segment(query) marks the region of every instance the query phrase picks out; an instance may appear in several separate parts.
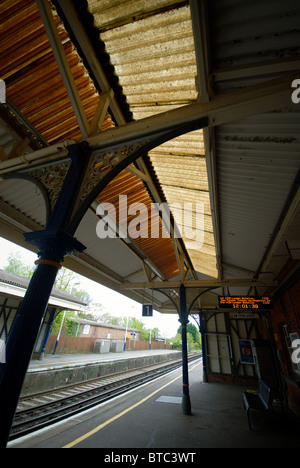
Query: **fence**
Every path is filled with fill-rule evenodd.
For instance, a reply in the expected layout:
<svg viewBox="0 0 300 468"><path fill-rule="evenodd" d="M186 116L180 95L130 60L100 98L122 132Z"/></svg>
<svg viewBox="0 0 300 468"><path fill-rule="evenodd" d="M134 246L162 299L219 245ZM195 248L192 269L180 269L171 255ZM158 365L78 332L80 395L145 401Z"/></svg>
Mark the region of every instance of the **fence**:
<svg viewBox="0 0 300 468"><path fill-rule="evenodd" d="M94 353L94 348L95 338L72 337L68 336L61 336L58 345L56 353L61 354L77 354L75 353L83 354ZM126 350L134 351L143 350L149 350L149 341L137 341L127 340L126 346ZM47 354L52 354L54 350L55 344L58 336L51 335L48 341L45 352ZM152 350L160 350L165 349L165 346L164 342L152 342L151 347ZM166 349L171 349L171 345L167 344Z"/></svg>

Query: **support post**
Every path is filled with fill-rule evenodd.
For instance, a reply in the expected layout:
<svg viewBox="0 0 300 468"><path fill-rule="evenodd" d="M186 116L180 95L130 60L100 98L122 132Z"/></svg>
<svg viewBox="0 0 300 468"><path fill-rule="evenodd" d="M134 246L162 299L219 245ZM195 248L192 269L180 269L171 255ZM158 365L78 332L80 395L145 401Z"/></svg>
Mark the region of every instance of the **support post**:
<svg viewBox="0 0 300 468"><path fill-rule="evenodd" d="M39 259L36 263L37 267L33 275L13 326L6 347L6 363L0 365L0 448L5 448L8 440L10 431L25 377L30 361L34 347L47 306L56 277L58 271L65 256L73 253L83 251L82 246L74 239L64 234L51 239L43 233L33 233L25 237L35 237L34 244L38 243L37 235L40 234L41 245L45 245L45 237L48 237L47 242L47 249L39 252Z"/></svg>
<svg viewBox="0 0 300 468"><path fill-rule="evenodd" d="M206 360L207 360L206 341L206 323L205 316L201 311L199 315L200 321L200 331L201 335L202 351L203 374L203 381L204 383L208 383L208 378Z"/></svg>
<svg viewBox="0 0 300 468"><path fill-rule="evenodd" d="M180 290L180 321L182 329L182 360L183 382L182 409L184 415L191 415L191 404L189 392L189 385L188 362L187 334L187 327L188 321L186 299L186 291L185 286L181 283Z"/></svg>
<svg viewBox="0 0 300 468"><path fill-rule="evenodd" d="M6 346L6 363L0 365L0 448L6 447L21 391L37 337L44 318L45 313L58 271L65 257L72 254L82 252L85 248L82 244L62 229L69 218L77 199L79 187L82 180L83 174L88 162L86 144L74 145L69 148L69 154L72 162L56 204L49 220L45 231L34 232L25 234L25 240L39 250L36 267L10 333Z"/></svg>

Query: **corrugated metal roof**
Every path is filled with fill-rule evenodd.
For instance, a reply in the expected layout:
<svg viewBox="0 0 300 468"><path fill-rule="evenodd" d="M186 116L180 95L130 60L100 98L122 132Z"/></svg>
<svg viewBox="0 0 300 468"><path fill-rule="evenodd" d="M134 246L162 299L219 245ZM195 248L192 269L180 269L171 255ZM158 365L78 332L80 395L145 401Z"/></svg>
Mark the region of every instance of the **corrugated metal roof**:
<svg viewBox="0 0 300 468"><path fill-rule="evenodd" d="M1 269L0 270L0 284L7 284L17 286L24 289L24 295L30 280L15 274L9 273ZM68 293L62 290L56 289L58 288L53 288L51 295L50 305L53 303L53 298L63 299L74 304L75 309L76 311L76 304L82 306L86 306L86 304L82 301Z"/></svg>
<svg viewBox="0 0 300 468"><path fill-rule="evenodd" d="M6 0L1 2L0 17L0 44L1 78L5 80L7 92L7 96L50 145L67 139L81 139L81 134L61 76L54 57L36 2L31 0L25 2L21 0L13 2ZM60 37L86 112L87 118L91 121L99 103L99 95L64 27L58 16L54 14ZM108 115L102 129L111 128L112 122Z"/></svg>
<svg viewBox="0 0 300 468"><path fill-rule="evenodd" d="M141 21L132 22L124 26L101 33L101 37L105 44L120 80L134 116L136 111L145 106L178 105L191 102L197 99L197 93L195 85L195 77L197 73L194 48L193 33L189 7L187 6L151 16ZM117 12L113 2L111 1L110 13L117 23ZM101 23L98 25L96 17L96 24L101 30Z"/></svg>
<svg viewBox="0 0 300 468"><path fill-rule="evenodd" d="M35 1L33 0L13 2L6 0L0 4L0 57L2 61L1 78L6 80L7 96L27 119L34 129L38 131L49 145L68 139L81 139L81 134L70 102ZM87 117L91 122L100 100L99 95L64 27L57 14L53 11L56 23ZM0 197L41 225L45 225L46 220L43 201L40 195L36 197L38 190L30 183L21 183L17 189L11 180L0 184ZM179 272L171 239L138 239L137 244L144 250L146 255L154 262L165 277L170 278ZM114 199L117 208L119 194L127 195L130 202L143 201L149 208L151 199L142 181L125 171L114 180L105 191L100 199L110 202ZM107 114L102 131L113 126L111 117ZM8 135L4 132L0 142L6 145ZM136 267L136 261L132 256L130 272ZM123 273L122 265L130 265L129 257L120 267ZM86 244L94 252L92 240ZM119 270L117 259L115 259L115 270ZM115 247L105 252L117 252ZM93 226L93 235L97 235ZM112 266L112 257L108 263Z"/></svg>
<svg viewBox="0 0 300 468"><path fill-rule="evenodd" d="M47 214L45 202L39 189L35 185L28 181L24 180L5 180L0 183L0 198L11 206L42 226L46 227L46 216Z"/></svg>
<svg viewBox="0 0 300 468"><path fill-rule="evenodd" d="M267 114L262 114L219 127L215 130L216 148L216 161L218 176L218 200L219 204L222 260L225 265L233 266L233 268L224 267L223 272L226 278L247 277L246 270L257 272L262 260L275 233L282 216L287 215L283 211L299 169L299 137L300 123L299 106L293 106L291 101L291 108ZM278 1L263 0L259 2L242 2L235 0L220 2L216 0L210 0L209 5L212 55L212 76L219 77L214 84L215 93L221 93L266 81L285 71L285 63L289 70L299 70L299 62L291 62L300 56L300 3L294 0ZM243 292L240 288L235 290L231 288L229 293L234 294L248 293L248 288ZM284 264L279 262L279 267L273 273L279 272Z"/></svg>
<svg viewBox="0 0 300 468"><path fill-rule="evenodd" d="M145 230L141 232L141 237L136 238L135 242L147 256L152 260L159 270L167 279L171 279L178 274L178 267L174 251L173 243L171 239L162 237L156 238L151 238L151 228L153 220L152 213L153 202L148 193L142 181L135 176L123 171L120 175L113 180L101 194L98 200L101 203L110 203L114 205L116 209L117 220L120 220L119 212L120 208L119 203L119 196L126 195L128 208L135 203L142 203L146 208L148 216L145 220ZM123 222L121 221L120 226L127 232L134 215L125 218ZM163 226L161 219L157 218L159 225L160 232L162 232Z"/></svg>
<svg viewBox="0 0 300 468"><path fill-rule="evenodd" d="M122 9L119 2L107 1L100 4L89 0L89 9L95 16L95 23L99 30L115 68L135 119L139 119L162 112L196 101L198 97L195 83L197 71L193 32L190 9L188 5L179 5L175 2L157 1L147 2L147 14L145 18L145 2L122 2ZM196 203L203 203L205 208L204 231L204 244L192 242L184 232L181 233L194 267L198 271L214 277L218 275L216 267L216 257L214 243L203 137L202 130L175 139L157 148L148 154L166 199L173 213L175 220L180 221L178 210L174 209L174 203L180 204L183 210L185 202L192 203L194 225L196 229ZM169 7L174 2L173 9L163 10L167 3ZM108 18L114 18L114 22L107 25ZM198 233L200 239L202 234Z"/></svg>
<svg viewBox="0 0 300 468"><path fill-rule="evenodd" d="M211 20L212 58L214 70L249 64L253 64L286 58L300 57L300 32L299 23L300 5L297 0L277 0L247 1L234 0L226 1L210 0L208 4Z"/></svg>
<svg viewBox="0 0 300 468"><path fill-rule="evenodd" d="M299 167L299 160L300 140L299 136L300 120L300 112L279 112L252 117L231 125L222 126L216 133L216 143L218 158L218 178L221 222L221 227L223 235L223 259L225 263L233 264L256 271L283 208Z"/></svg>
<svg viewBox="0 0 300 468"><path fill-rule="evenodd" d="M215 239L209 193L209 189L215 189L212 200L220 206L214 206L214 226L218 225L218 210L220 221L220 262L235 268L223 267L224 277L240 277L247 270L256 271L277 225L299 166L299 109L283 109L277 112L218 127L215 132L216 154L216 167L209 166L210 174L215 170L218 187L209 186L207 173L203 135L201 130L173 140L150 152L147 161L152 175L180 224L177 204L192 203L194 217L196 202L204 205L204 243L194 244L182 233L195 270L203 275L217 276ZM90 30L90 39L117 96L125 111L127 122L133 117L137 120L195 102L198 98L195 78L198 73L196 51L189 2L177 0L125 0L86 0L72 0L80 14L85 30ZM290 70L295 70L291 59L300 58L300 6L297 0L263 0L256 2L233 0L209 0L207 26L210 31L210 39L207 52L211 60L209 83L216 94L262 82L285 72L284 63L288 64ZM49 143L80 137L80 132L57 69L50 45L42 25L34 0L22 1L2 0L0 12L0 54L9 97L30 122ZM99 91L91 80L92 70L84 66L63 24L56 15L56 22L89 119L91 119L99 101ZM128 203L141 202L146 204L148 211L152 201L142 181L124 170L103 192L98 200L114 203L118 211L118 195L128 195ZM137 240L137 244L156 265L167 279L178 275L178 268L171 239L154 240L146 238ZM109 268L116 262L112 244L100 258L88 233L83 233L95 258ZM138 270L120 264L120 272L134 278L146 277ZM11 203L18 203L13 193L3 185L4 196ZM114 124L107 116L103 130ZM0 132L0 144L8 137ZM25 211L31 215L30 206L25 205ZM269 65L276 65L274 72ZM243 272L233 269L241 267Z"/></svg>
<svg viewBox="0 0 300 468"><path fill-rule="evenodd" d="M76 233L76 237L85 245L88 247L87 254L92 258L109 269L113 272L117 272L120 277L126 277L141 269L141 264L138 258L133 256L126 244L119 239L112 239L108 238L104 239L98 239L96 231L96 226L100 219L94 214L92 210L89 210L84 217Z"/></svg>

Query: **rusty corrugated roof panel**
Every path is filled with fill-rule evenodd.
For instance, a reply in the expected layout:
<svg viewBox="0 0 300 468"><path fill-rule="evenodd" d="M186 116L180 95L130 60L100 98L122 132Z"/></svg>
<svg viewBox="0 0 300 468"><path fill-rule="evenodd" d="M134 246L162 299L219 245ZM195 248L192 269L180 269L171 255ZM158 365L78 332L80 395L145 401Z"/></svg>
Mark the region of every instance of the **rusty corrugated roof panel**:
<svg viewBox="0 0 300 468"><path fill-rule="evenodd" d="M55 60L50 44L35 1L28 0L15 2L5 1L1 3L0 30L0 44L1 78L5 80L7 91L7 96L50 145L68 139L80 139L81 135L75 116ZM99 95L64 27L58 16L54 14L61 40L77 86L87 117L91 121L99 103ZM110 128L113 124L108 114L102 129Z"/></svg>
<svg viewBox="0 0 300 468"><path fill-rule="evenodd" d="M146 188L141 180L135 176L123 171L120 175L115 178L103 191L98 199L99 203L110 203L114 205L116 209L116 216L120 223L121 228L130 234L128 227L133 219L140 215L138 211L135 215L128 216L123 221L120 215L119 196L125 195L127 198L127 204L128 208L135 203L141 203L146 207L147 215L142 226L137 226L136 230L141 230L141 237L135 238L135 242L141 249L154 263L161 272L165 278L170 279L174 277L178 274L178 267L174 251L173 243L170 238L151 238L151 227L153 222L159 223L160 234L163 228L161 219L157 217L153 221L152 210L153 203Z"/></svg>
<svg viewBox="0 0 300 468"><path fill-rule="evenodd" d="M8 97L36 130L41 134L48 144L54 144L61 141L81 139L81 135L75 115L70 102L35 1L15 1L5 0L1 2L0 15L0 42L1 78L5 79ZM60 37L64 47L88 120L92 120L100 100L98 91L95 87L65 28L57 14L53 11ZM125 171L107 187L101 198L110 201L120 194L128 195L129 203L141 201L150 208L151 199L142 181L138 178ZM154 261L160 271L169 279L179 273L171 239L147 239L147 242L141 242L141 246L149 258ZM114 125L108 113L102 131ZM25 211L32 214L33 219L37 218L27 204ZM85 9L85 19L87 22L89 17ZM80 9L84 7L81 1ZM117 207L119 201L115 200Z"/></svg>

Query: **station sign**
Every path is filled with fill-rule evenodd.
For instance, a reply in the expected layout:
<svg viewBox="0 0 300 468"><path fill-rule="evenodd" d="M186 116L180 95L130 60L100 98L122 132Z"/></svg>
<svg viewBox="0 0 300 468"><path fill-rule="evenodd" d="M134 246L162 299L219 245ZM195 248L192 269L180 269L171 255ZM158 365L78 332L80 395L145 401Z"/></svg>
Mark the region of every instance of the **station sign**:
<svg viewBox="0 0 300 468"><path fill-rule="evenodd" d="M273 308L272 301L269 297L255 296L219 296L219 309L229 309L252 310L269 310Z"/></svg>
<svg viewBox="0 0 300 468"><path fill-rule="evenodd" d="M151 304L145 304L143 305L143 309L142 316L145 317L152 317L153 315L153 305Z"/></svg>

